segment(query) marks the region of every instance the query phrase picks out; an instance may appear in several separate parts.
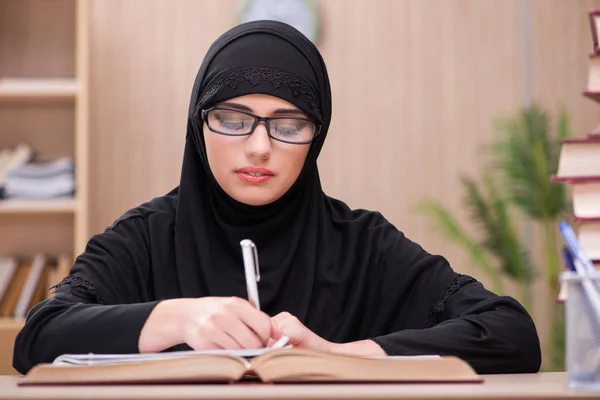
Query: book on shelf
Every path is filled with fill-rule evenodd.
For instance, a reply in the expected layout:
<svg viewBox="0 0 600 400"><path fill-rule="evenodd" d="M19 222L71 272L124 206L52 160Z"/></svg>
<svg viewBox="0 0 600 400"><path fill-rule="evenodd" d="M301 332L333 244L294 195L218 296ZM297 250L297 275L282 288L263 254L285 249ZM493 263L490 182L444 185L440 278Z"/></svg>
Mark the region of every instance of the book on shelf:
<svg viewBox="0 0 600 400"><path fill-rule="evenodd" d="M47 288L52 288L53 287L62 281L62 279L69 275L70 269L72 265L71 258L66 255L62 254L58 256L55 264L50 266L47 272ZM46 290L45 297L48 298L52 296L52 290Z"/></svg>
<svg viewBox="0 0 600 400"><path fill-rule="evenodd" d="M69 272L71 266L70 257L61 254L56 260L38 253L33 259L0 258L0 317L24 318L32 306L53 295L50 288L60 282Z"/></svg>
<svg viewBox="0 0 600 400"><path fill-rule="evenodd" d="M41 297L39 293L45 286L45 281L43 275L44 269L46 265L46 261L45 256L41 254L37 254L32 261L30 269L21 291L17 302L11 315L16 318L24 318L31 305L38 303Z"/></svg>
<svg viewBox="0 0 600 400"><path fill-rule="evenodd" d="M0 258L0 302L8 290L12 279L16 271L17 267L17 260L13 258L7 257Z"/></svg>
<svg viewBox="0 0 600 400"><path fill-rule="evenodd" d="M12 149L5 148L0 150L0 187L4 186L7 174L12 170L21 166L30 161L33 156L33 152L31 148L23 143Z"/></svg>
<svg viewBox="0 0 600 400"><path fill-rule="evenodd" d="M75 168L73 159L69 157L63 157L55 159L45 159L35 155L33 150L27 144L21 144L13 149L0 149L0 191L1 197L16 199L35 199L39 200L72 197L75 191Z"/></svg>
<svg viewBox="0 0 600 400"><path fill-rule="evenodd" d="M36 160L12 169L7 172L4 191L7 198L42 199L47 199L65 197L72 197L75 190L75 174L74 163L72 158L63 157L58 159L47 161Z"/></svg>
<svg viewBox="0 0 600 400"><path fill-rule="evenodd" d="M479 382L483 381L467 362L455 357L424 356L388 357L361 357L326 353L287 347L282 349L191 351L170 353L119 355L61 355L51 364L41 364L35 367L20 381L20 385L60 384L147 383L188 383L217 382L232 383L245 380L268 382L437 382Z"/></svg>

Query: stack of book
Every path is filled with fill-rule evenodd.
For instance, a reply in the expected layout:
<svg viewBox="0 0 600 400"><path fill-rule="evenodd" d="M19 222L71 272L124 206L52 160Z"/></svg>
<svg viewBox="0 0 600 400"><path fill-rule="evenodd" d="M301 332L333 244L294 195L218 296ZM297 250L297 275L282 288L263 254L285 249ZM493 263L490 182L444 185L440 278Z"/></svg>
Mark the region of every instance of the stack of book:
<svg viewBox="0 0 600 400"><path fill-rule="evenodd" d="M68 275L71 264L68 256L61 256L56 259L52 259L42 254L38 254L32 259L24 259L20 260L10 257L0 258L0 317L24 318L32 306L51 296L49 288L60 282L62 278Z"/></svg>
<svg viewBox="0 0 600 400"><path fill-rule="evenodd" d="M74 163L72 159L68 158L61 158L52 161L44 162L37 161L28 163L13 169L8 172L6 178L4 192L6 198L43 199L49 199L63 197L72 197L75 189Z"/></svg>
<svg viewBox="0 0 600 400"><path fill-rule="evenodd" d="M75 190L75 171L73 159L66 157L50 160L43 160L34 158L31 148L25 145L20 145L13 149L5 149L0 152L0 188L2 188L2 197L14 199L35 199L39 200L68 197L72 197Z"/></svg>
<svg viewBox="0 0 600 400"><path fill-rule="evenodd" d="M13 149L6 148L0 150L0 194L2 194L5 186L8 173L14 169L22 166L31 160L33 156L33 151L28 145L20 145Z"/></svg>
<svg viewBox="0 0 600 400"><path fill-rule="evenodd" d="M592 133L586 137L565 139L562 144L558 170L553 180L564 181L570 185L574 219L577 224L577 236L582 248L597 267L600 266L600 134Z"/></svg>
<svg viewBox="0 0 600 400"><path fill-rule="evenodd" d="M576 223L577 238L586 254L594 263L598 270L600 266L600 123L592 132L583 137L564 139L562 143L558 170L553 179L559 181L563 181L569 184L573 206L573 216ZM589 56L590 60L588 82L588 87L582 94L600 103L600 48L598 40L598 32L600 32L600 10L593 10L589 12L589 17L593 43L593 53Z"/></svg>

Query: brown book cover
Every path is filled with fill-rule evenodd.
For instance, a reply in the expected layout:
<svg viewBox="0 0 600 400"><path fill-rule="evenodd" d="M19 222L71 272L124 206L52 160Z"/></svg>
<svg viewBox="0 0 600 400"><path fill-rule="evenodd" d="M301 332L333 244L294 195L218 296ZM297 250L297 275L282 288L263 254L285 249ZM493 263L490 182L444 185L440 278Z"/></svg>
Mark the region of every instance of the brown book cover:
<svg viewBox="0 0 600 400"><path fill-rule="evenodd" d="M162 353L160 358L144 358L121 362L114 362L85 365L43 364L33 367L18 385L102 384L196 383L209 382L227 382L232 383L247 379L258 380L266 383L277 382L420 382L442 383L457 382L465 383L482 381L469 364L459 358L431 356L418 357L389 357L371 358L332 354L292 348L265 351L254 358L241 357L234 352L189 352L185 355L180 354L169 358Z"/></svg>
<svg viewBox="0 0 600 400"><path fill-rule="evenodd" d="M38 287L44 271L46 262L46 257L42 254L38 254L32 259L30 270L22 289L17 302L13 311L13 316L19 318L24 318L32 303L36 290Z"/></svg>
<svg viewBox="0 0 600 400"><path fill-rule="evenodd" d="M7 291L12 280L17 270L18 264L16 259L8 257L3 257L5 258L0 258L0 305L4 296Z"/></svg>
<svg viewBox="0 0 600 400"><path fill-rule="evenodd" d="M16 271L0 304L0 317L12 317L22 290L27 280L32 266L30 262L25 262L18 266Z"/></svg>
<svg viewBox="0 0 600 400"><path fill-rule="evenodd" d="M584 95L584 96L596 102L599 102L600 104L600 92L596 91L592 91L586 90L581 93Z"/></svg>

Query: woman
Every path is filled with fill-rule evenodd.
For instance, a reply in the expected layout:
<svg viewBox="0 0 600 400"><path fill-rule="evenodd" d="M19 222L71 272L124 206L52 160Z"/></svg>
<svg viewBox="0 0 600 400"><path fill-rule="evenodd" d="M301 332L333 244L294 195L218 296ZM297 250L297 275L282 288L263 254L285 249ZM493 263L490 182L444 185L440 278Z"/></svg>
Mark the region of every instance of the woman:
<svg viewBox="0 0 600 400"><path fill-rule="evenodd" d="M127 212L103 233L92 237L84 253L78 257L68 277L57 288L56 295L33 308L15 342L14 367L23 374L37 363L51 361L62 353L120 353L153 352L176 349L247 348L264 347L286 333L296 347L356 355L405 355L424 354L457 355L470 363L480 373L535 372L540 366L540 348L535 326L525 310L512 298L495 296L473 278L455 273L444 258L425 252L376 212L349 209L343 202L326 196L321 189L316 161L327 134L331 116L331 93L326 67L316 47L298 31L282 23L262 21L240 25L225 33L211 46L196 77L191 98L181 180L177 189ZM258 247L261 280L259 286L261 312L246 302L246 290L240 245L242 239L252 239Z"/></svg>

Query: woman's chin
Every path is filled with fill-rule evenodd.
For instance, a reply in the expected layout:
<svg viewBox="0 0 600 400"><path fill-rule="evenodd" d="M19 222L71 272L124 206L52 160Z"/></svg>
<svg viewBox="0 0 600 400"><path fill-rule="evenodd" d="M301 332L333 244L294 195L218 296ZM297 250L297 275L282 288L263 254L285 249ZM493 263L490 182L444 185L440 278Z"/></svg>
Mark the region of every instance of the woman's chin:
<svg viewBox="0 0 600 400"><path fill-rule="evenodd" d="M232 196L234 199L242 203L252 206L261 206L269 204L277 200L278 197L272 195L262 194L257 194L239 193L234 196Z"/></svg>

